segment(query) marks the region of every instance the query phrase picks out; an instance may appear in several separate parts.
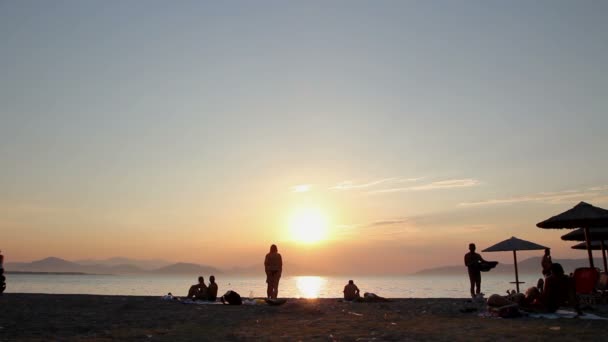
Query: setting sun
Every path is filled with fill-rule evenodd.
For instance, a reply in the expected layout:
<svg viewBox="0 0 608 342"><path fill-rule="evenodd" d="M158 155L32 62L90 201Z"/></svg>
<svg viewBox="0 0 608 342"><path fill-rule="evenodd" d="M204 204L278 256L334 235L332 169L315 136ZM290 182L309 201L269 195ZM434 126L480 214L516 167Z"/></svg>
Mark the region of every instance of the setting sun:
<svg viewBox="0 0 608 342"><path fill-rule="evenodd" d="M327 238L328 232L328 224L327 219L323 212L317 209L305 208L307 209L299 209L292 214L289 220L290 237L295 241L306 243L313 243L321 241Z"/></svg>

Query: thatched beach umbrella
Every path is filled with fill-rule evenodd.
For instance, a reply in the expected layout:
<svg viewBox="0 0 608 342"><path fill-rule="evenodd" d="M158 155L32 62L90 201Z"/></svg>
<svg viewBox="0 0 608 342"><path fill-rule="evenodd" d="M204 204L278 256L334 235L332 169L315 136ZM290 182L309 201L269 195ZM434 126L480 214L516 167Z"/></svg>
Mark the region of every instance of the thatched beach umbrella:
<svg viewBox="0 0 608 342"><path fill-rule="evenodd" d="M591 250L602 250L603 262L605 272L608 272L608 264L606 256L606 252L608 237L608 227L603 227L599 228L589 228L589 236L591 243ZM585 230L580 228L562 236L561 239L567 241L586 241L584 231ZM585 248L580 248L580 246L586 246L586 243L582 243L571 247L574 249L587 249Z"/></svg>
<svg viewBox="0 0 608 342"><path fill-rule="evenodd" d="M550 218L537 224L537 227L542 228L553 228L557 229L568 228L583 228L585 233L585 240L589 248L587 248L590 266L594 267L589 234L589 228L602 227L608 227L608 210L594 206L585 202L581 202L571 209Z"/></svg>
<svg viewBox="0 0 608 342"><path fill-rule="evenodd" d="M517 292L519 292L519 284L520 284L518 276L517 258L516 251L520 250L543 250L547 247L531 242L513 237L512 238L505 240L483 250L482 252L513 251L515 273L516 281L515 281Z"/></svg>

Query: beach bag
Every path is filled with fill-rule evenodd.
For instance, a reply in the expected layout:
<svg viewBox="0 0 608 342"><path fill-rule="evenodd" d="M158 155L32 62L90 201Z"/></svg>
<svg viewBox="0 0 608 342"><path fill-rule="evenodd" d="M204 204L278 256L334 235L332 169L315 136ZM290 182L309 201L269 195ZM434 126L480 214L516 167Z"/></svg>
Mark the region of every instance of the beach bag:
<svg viewBox="0 0 608 342"><path fill-rule="evenodd" d="M241 305L242 303L242 299L240 295L236 292L231 290L227 292L221 297L221 299L222 303L230 305Z"/></svg>

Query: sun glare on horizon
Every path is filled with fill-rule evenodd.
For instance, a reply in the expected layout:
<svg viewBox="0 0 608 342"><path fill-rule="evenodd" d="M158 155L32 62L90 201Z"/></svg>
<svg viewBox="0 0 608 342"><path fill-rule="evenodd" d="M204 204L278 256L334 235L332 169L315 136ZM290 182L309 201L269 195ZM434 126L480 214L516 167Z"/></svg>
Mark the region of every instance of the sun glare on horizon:
<svg viewBox="0 0 608 342"><path fill-rule="evenodd" d="M328 235L328 223L327 218L321 210L314 208L304 208L296 210L290 217L289 222L290 237L293 241L304 243L315 243L326 239Z"/></svg>

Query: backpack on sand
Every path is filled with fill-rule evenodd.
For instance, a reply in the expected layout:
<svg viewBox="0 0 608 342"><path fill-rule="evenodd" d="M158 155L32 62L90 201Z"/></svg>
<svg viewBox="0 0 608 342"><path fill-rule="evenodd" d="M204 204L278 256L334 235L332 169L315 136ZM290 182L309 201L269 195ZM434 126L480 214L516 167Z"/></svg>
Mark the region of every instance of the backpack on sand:
<svg viewBox="0 0 608 342"><path fill-rule="evenodd" d="M231 290L225 293L221 298L221 302L224 304L233 305L241 305L242 303L242 299L240 295L236 292Z"/></svg>

